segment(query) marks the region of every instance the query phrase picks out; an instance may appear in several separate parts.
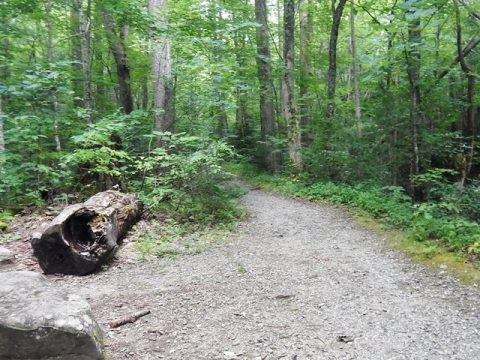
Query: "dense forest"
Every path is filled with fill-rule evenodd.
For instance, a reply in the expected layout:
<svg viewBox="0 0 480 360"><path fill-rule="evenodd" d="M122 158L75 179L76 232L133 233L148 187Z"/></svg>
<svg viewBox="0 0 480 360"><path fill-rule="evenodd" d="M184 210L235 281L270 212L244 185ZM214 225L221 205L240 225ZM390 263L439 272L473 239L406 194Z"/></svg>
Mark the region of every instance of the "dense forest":
<svg viewBox="0 0 480 360"><path fill-rule="evenodd" d="M38 206L112 188L137 192L148 207L167 210L187 220L223 221L237 216L231 189L222 183L229 178L224 163L234 161L234 170L257 176L260 171L270 174L269 181L284 181L295 186L295 194L310 199L326 199L359 207L397 226L413 229L415 237L426 242L436 238L452 249L476 255L480 254L480 196L478 142L480 115L479 78L480 68L480 2L465 0L335 0L327 1L315 0L177 0L3 0L0 5L0 209L13 212L31 205Z"/></svg>

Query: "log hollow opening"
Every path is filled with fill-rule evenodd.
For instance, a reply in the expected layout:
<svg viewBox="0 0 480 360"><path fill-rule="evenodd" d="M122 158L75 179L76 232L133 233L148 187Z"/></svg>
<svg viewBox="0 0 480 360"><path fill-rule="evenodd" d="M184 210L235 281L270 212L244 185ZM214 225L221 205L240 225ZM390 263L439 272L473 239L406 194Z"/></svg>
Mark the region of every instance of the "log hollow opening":
<svg viewBox="0 0 480 360"><path fill-rule="evenodd" d="M92 211L83 211L83 212L75 214L66 221L64 227L64 238L75 250L80 252L89 251L96 245L100 243L102 239L92 229L91 225L99 215Z"/></svg>

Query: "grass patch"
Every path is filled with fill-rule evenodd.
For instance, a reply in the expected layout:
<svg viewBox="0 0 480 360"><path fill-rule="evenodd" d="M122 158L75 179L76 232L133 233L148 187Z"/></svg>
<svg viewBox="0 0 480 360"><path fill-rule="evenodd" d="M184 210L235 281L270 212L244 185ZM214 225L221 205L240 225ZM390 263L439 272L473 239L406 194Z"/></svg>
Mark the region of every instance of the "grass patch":
<svg viewBox="0 0 480 360"><path fill-rule="evenodd" d="M202 252L210 246L222 243L229 237L236 227L236 222L223 223L214 225L210 224L187 223L183 223L171 218L160 221L156 220L150 222L147 228L140 232L136 237L136 249L140 256L140 260L146 260L150 257L173 257L183 254L197 254Z"/></svg>
<svg viewBox="0 0 480 360"><path fill-rule="evenodd" d="M459 279L463 283L469 285L476 284L480 284L480 272L478 268L461 254L453 253L434 241L419 242L410 236L404 231L392 228L365 214L360 214L354 211L353 217L358 224L364 228L374 232L385 240L389 246L402 252L417 262L429 268L436 270L443 270Z"/></svg>

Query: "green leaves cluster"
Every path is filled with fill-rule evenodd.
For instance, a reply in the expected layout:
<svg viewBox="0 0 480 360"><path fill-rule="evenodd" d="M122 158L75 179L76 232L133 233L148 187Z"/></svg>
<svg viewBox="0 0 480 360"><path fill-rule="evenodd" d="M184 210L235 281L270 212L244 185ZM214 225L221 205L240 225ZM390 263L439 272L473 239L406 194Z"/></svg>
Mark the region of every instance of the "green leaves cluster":
<svg viewBox="0 0 480 360"><path fill-rule="evenodd" d="M240 213L236 199L238 191L228 185L227 181L231 180L231 175L223 169L223 164L236 156L232 147L220 141L211 141L207 139L183 134L175 134L165 133L160 135L163 146L155 149L147 156L139 156L135 162L135 169L141 174L142 180L134 185L139 191L144 202L151 210L159 210L172 214L178 219L182 221L210 223L227 222L234 220Z"/></svg>

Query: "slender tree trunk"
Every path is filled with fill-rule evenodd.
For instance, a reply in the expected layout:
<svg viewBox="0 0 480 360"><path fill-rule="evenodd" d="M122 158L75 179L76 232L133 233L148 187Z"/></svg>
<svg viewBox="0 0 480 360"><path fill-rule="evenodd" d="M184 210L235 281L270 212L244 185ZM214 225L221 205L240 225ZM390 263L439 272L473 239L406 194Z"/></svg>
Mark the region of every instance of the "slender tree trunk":
<svg viewBox="0 0 480 360"><path fill-rule="evenodd" d="M2 95L0 93L0 162L4 161L3 160L3 154L5 151L5 145L4 126L4 120L3 105L2 101L3 101Z"/></svg>
<svg viewBox="0 0 480 360"><path fill-rule="evenodd" d="M117 74L119 86L119 98L122 109L126 114L128 114L133 111L133 98L130 83L130 71L127 54L125 47L125 41L127 40L128 32L128 27L125 25L121 26L120 31L120 36L117 35L115 28L115 21L112 15L105 10L103 13L104 26L106 30L109 44L116 63Z"/></svg>
<svg viewBox="0 0 480 360"><path fill-rule="evenodd" d="M282 117L283 110L283 106L281 93L283 78L283 76L279 76L278 79L277 90L275 87L275 83L272 82L272 86L274 91L275 108L277 127L277 132L280 134L286 134L287 125L283 116ZM277 49L279 58L283 61L280 56L283 56L284 43L283 34L283 21L282 0L276 0L277 29L278 45L278 49ZM268 28L268 21L267 23L267 35L269 35L270 31Z"/></svg>
<svg viewBox="0 0 480 360"><path fill-rule="evenodd" d="M97 79L96 86L96 108L99 110L105 110L105 106L107 101L107 93L104 81L105 74L105 70L101 56L101 54L97 54L97 62L98 64L96 68L96 75Z"/></svg>
<svg viewBox="0 0 480 360"><path fill-rule="evenodd" d="M335 110L336 79L337 69L337 47L339 28L346 0L340 0L338 4L335 7L336 1L332 0L332 14L333 18L330 35L329 50L329 63L327 88L327 96L328 100L326 117L327 119L327 128L331 127L330 121L334 114Z"/></svg>
<svg viewBox="0 0 480 360"><path fill-rule="evenodd" d="M236 84L236 100L237 104L236 115L236 122L237 132L242 142L245 142L245 138L250 134L250 123L251 117L248 110L248 92L243 89L245 82L244 76L242 75L247 68L248 65L245 58L245 38L243 34L236 34L234 38L234 42L237 65L239 70L238 74L239 78Z"/></svg>
<svg viewBox="0 0 480 360"><path fill-rule="evenodd" d="M94 100L93 96L92 73L91 40L91 0L87 0L87 3L85 13L83 13L83 0L76 0L78 3L80 11L80 21L81 43L81 53L83 76L83 88L84 106L87 113L87 121L89 124L93 123L93 118Z"/></svg>
<svg viewBox="0 0 480 360"><path fill-rule="evenodd" d="M71 4L70 19L71 32L72 32L71 43L72 73L73 102L76 107L80 107L85 106L84 100L83 73L82 48L82 40L81 21L83 0L72 0Z"/></svg>
<svg viewBox="0 0 480 360"><path fill-rule="evenodd" d="M208 15L213 26L213 31L212 38L213 42L212 51L213 64L214 64L212 71L213 89L213 116L216 120L216 129L217 135L221 138L227 137L228 132L228 118L226 110L226 92L224 88L224 74L219 69L224 57L223 54L224 49L223 40L217 31L219 28L218 24L221 19L221 10L218 4L218 0L208 0Z"/></svg>
<svg viewBox="0 0 480 360"><path fill-rule="evenodd" d="M361 137L361 103L359 81L359 68L357 60L356 42L355 23L354 0L351 0L350 5L350 28L351 32L350 37L350 47L352 59L351 70L351 75L353 87L353 96L355 104L355 121L357 130L357 134L360 139Z"/></svg>
<svg viewBox="0 0 480 360"><path fill-rule="evenodd" d="M285 121L287 125L288 135L289 158L293 167L297 170L302 170L301 137L300 121L296 113L294 94L295 70L294 59L295 55L294 50L295 12L295 4L294 0L284 0L284 74L282 84L282 95L283 113Z"/></svg>
<svg viewBox="0 0 480 360"><path fill-rule="evenodd" d="M54 33L53 27L51 9L51 3L47 0L44 5L45 5L46 20L47 30L47 62L50 67L54 61L53 44L53 39ZM59 111L58 92L56 84L53 89L51 94L52 98L51 106L53 115L53 127L54 139L56 147L56 151L61 151L62 149L61 143L59 135L58 115Z"/></svg>
<svg viewBox="0 0 480 360"><path fill-rule="evenodd" d="M172 66L171 43L166 35L162 35L154 34L154 42L152 52L153 99L153 105L155 113L155 129L162 132L170 131L175 132L175 108L174 103L175 99L174 88L174 79L172 75ZM165 31L168 27L168 0L149 0L149 12L157 18L157 27Z"/></svg>
<svg viewBox="0 0 480 360"><path fill-rule="evenodd" d="M458 0L454 0L456 19L457 49L460 66L467 79L467 86L466 103L465 118L462 125L462 134L469 143L468 150L464 161L464 165L462 170L461 183L464 184L471 172L474 154L475 152L475 135L476 131L475 126L475 114L474 99L475 79L475 75L467 64L463 53L462 44L462 30Z"/></svg>
<svg viewBox="0 0 480 360"><path fill-rule="evenodd" d="M276 133L276 123L274 105L274 97L273 82L271 64L271 57L268 30L268 14L265 0L255 0L255 11L256 21L259 25L256 29L257 61L259 83L260 85L260 114L262 138L265 144L265 163L268 170L273 173L278 172L278 161L272 140Z"/></svg>
<svg viewBox="0 0 480 360"><path fill-rule="evenodd" d="M420 28L421 23L420 18L416 18L408 22L408 39L407 62L407 69L410 87L410 120L411 142L410 181L420 173L420 160L419 137L419 131L421 120L421 110L420 105L421 99L419 82L420 76L420 65L421 55L419 47L421 43L422 39ZM422 191L411 182L411 192L415 199L420 199ZM413 7L406 11L412 15L415 11ZM419 0L413 3L414 6Z"/></svg>
<svg viewBox="0 0 480 360"><path fill-rule="evenodd" d="M141 109L145 111L147 111L149 106L149 91L148 86L149 78L148 76L144 76L146 77L142 80L141 91Z"/></svg>
<svg viewBox="0 0 480 360"><path fill-rule="evenodd" d="M300 111L302 135L302 142L305 144L310 144L313 140L313 135L311 127L312 117L312 95L311 86L313 81L312 76L312 69L311 50L313 31L313 21L311 12L312 0L300 0L299 7L300 11L299 15L300 21L300 100Z"/></svg>

